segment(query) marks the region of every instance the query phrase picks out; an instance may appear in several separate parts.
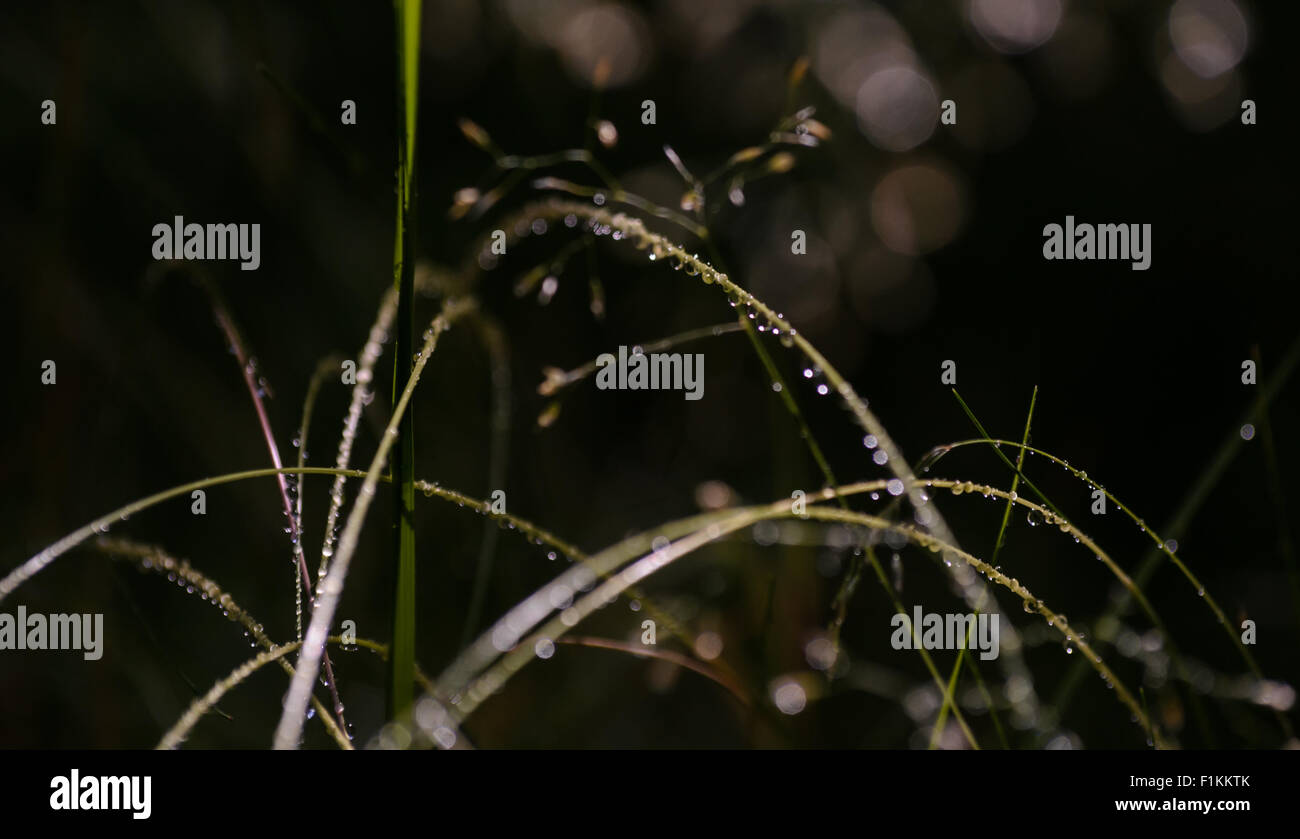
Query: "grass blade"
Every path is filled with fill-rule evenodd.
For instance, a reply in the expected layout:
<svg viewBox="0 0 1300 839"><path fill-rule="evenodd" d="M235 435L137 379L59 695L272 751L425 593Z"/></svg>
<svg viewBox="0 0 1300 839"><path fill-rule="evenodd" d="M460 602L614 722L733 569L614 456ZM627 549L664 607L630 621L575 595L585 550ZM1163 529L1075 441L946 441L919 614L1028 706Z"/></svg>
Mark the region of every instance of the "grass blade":
<svg viewBox="0 0 1300 839"><path fill-rule="evenodd" d="M398 290L397 334L394 367L393 401L396 405L410 379L414 347L414 236L415 196L413 185L415 165L420 21L421 6L418 0L394 0L398 46L398 81L401 128L398 135L398 195L394 257L394 282ZM394 718L410 706L413 694L415 630L415 535L413 517L415 492L414 479L414 426L413 407L408 405L402 419L393 460L394 492L395 565L392 644L388 665L387 712Z"/></svg>
<svg viewBox="0 0 1300 839"><path fill-rule="evenodd" d="M958 652L957 659L950 677L948 687L933 730L930 745L931 749L936 749L939 737L944 728L949 705L953 700L960 671L970 643L969 638ZM1003 544L1014 502L1008 498L989 564L998 568L997 559ZM1033 391L1024 430L1022 444L1028 445L1033 414L1036 403L1037 385ZM1015 493L1018 487L1026 449L1022 447L1018 455L1010 492ZM989 702L990 711L996 715L992 702ZM973 420L975 416L967 410Z"/></svg>

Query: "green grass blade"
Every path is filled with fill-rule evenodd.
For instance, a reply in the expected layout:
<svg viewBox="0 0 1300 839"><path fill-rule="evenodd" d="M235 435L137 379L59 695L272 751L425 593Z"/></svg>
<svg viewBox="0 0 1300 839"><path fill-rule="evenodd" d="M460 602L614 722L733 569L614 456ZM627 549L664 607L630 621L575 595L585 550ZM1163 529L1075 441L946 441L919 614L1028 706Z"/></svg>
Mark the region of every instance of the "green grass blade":
<svg viewBox="0 0 1300 839"><path fill-rule="evenodd" d="M997 455L1015 474L1016 478L1023 479L1025 483L1053 513L1063 518L1063 514L1033 483L1028 477L1023 475L1020 467L1010 461L997 445L993 445L994 451ZM994 438L989 435L960 394L953 387L952 392L963 411L971 421L978 432L988 441L993 442ZM1021 447L1022 454L1024 449L1025 442ZM1023 462L1023 455L1020 460Z"/></svg>
<svg viewBox="0 0 1300 839"><path fill-rule="evenodd" d="M935 749L945 724L949 705L953 700L960 671L970 643L969 636L966 643L959 651L931 738L930 748ZM1015 466L1015 471L1010 492L1015 493L1018 487L1025 454L1024 445L1028 445L1033 414L1036 403L1037 385L1032 394L1020 451ZM1003 544L1014 502L1008 499L1004 509L1004 513L989 564L997 567L997 559ZM990 712L996 715L992 702L989 703ZM968 415L975 421L974 415L966 408ZM1004 738L1003 745L1007 745Z"/></svg>
<svg viewBox="0 0 1300 839"><path fill-rule="evenodd" d="M1031 402L1022 439L1022 446L1017 457L1011 488L1011 492L1015 493L1018 489L1026 451L1025 447L1029 442L1033 414L1036 403L1037 391L1036 384L1031 397ZM991 562L996 568L998 555L1004 543L1006 530L1008 526L1014 502L1008 500L1005 506L1003 517L992 554Z"/></svg>
<svg viewBox="0 0 1300 839"><path fill-rule="evenodd" d="M415 195L413 187L415 165L420 21L421 6L418 0L394 0L398 48L398 81L401 125L398 154L398 190L394 263L394 282L398 290L398 306L393 395L394 405L405 389L411 373L414 347L414 237ZM415 534L413 516L415 492L414 479L414 427L413 406L409 406L402 418L393 464L394 486L395 573L393 601L392 653L389 658L387 710L392 718L408 709L412 701L415 660Z"/></svg>

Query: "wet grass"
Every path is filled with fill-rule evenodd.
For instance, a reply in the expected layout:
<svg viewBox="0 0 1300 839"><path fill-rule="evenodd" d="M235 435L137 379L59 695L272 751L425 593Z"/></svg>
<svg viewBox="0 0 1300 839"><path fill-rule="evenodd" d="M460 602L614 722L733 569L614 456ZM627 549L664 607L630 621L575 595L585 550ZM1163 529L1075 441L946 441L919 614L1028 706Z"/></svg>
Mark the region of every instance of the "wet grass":
<svg viewBox="0 0 1300 839"><path fill-rule="evenodd" d="M1207 738L1203 700L1241 702L1195 688L1197 664L1186 659L1146 593L1155 572L1166 559L1186 582L1181 595L1203 601L1211 619L1229 634L1258 697L1271 685L1221 608L1174 546L1088 473L1028 443L1039 392L1035 387L1019 442L992 437L962 396L952 393L980 437L938 445L916 463L910 462L853 384L791 321L755 296L724 267L711 230L724 203L708 197L742 194L747 183L791 171L801 154L831 139L811 109L792 110L761 143L741 150L704 178L694 176L671 147L664 147L689 199L677 210L628 191L600 161L590 136L583 148L532 156L507 154L479 125L463 119L461 132L491 158L490 185L457 194L450 216L481 228L482 240L451 275L417 279L415 166L420 24L418 2L395 2L399 139L392 288L385 290L356 367L356 379L333 467L306 466L306 450L319 385L339 368L337 356L323 359L307 387L297 431L297 463L284 466L262 401L265 383L224 302L212 288L212 307L242 370L272 466L193 481L124 505L51 544L0 579L0 602L54 561L83 543L162 576L220 609L261 651L214 684L160 739L159 747L176 748L221 698L272 662L290 676L290 688L273 740L278 748L296 748L308 720L317 720L341 749L360 743L385 747L470 745L467 728L479 708L531 662L554 655L557 643L658 660L694 671L758 716L775 717L772 701L722 661L708 661L692 648L697 632L641 588L650 577L716 543L744 537L761 522L802 521L823 529L844 528L853 536L851 560L827 609L826 632L832 651L825 678L831 683L847 651L841 636L863 574L872 573L896 614L908 614L879 552L908 545L949 579L953 599L971 611L1001 615L1004 641L996 673L985 673L963 649L945 673L926 649L915 649L940 701L926 737L932 748L944 743L950 720L965 747L1043 745L1090 670L1098 675L1132 723L1134 742L1163 748L1181 745L1148 708L1146 686L1123 679L1112 660L1125 656L1116 640L1133 605L1160 642ZM648 351L744 333L767 378L752 385L775 390L823 484L799 510L786 498L667 521L591 553L543 527L416 474L417 427L411 400L443 334L455 324L472 322L496 367L496 430L506 427L511 380L500 329L480 307L481 287L498 261L489 246L493 230L504 230L512 244L538 223L575 237L521 275L516 293L531 293L544 276L561 272L579 250L594 261L597 240L640 251L647 262L714 289L725 322L642 343ZM296 639L278 644L215 580L160 547L104 535L133 515L196 490L244 480L274 480L283 506L295 569ZM488 518L458 652L432 681L417 666L416 556L426 557L421 579L438 579L442 558L429 549L417 553L415 524L419 497L455 504ZM1069 557L1098 562L1123 592L1086 633L999 565L1013 514L1051 527L1077 548ZM335 614L379 485L387 482L393 494L391 632L389 643L340 637ZM1100 492L1154 543L1131 573L1058 508L1028 476L1031 457L1065 471L1080 485ZM568 567L479 632L499 527L546 547ZM814 434L785 371L802 370L817 393L839 400L886 478L844 483ZM328 650L329 645L358 646L384 657L387 724L374 731L350 731ZM650 648L574 632L588 616L620 597L634 599L685 651ZM1050 632L1072 664L1051 702L1039 700L1025 651L1031 643L999 609L999 592ZM363 407L374 396L375 365L391 342L393 361L392 411L365 470L350 467ZM987 560L965 549L940 509L962 497L987 499L996 537ZM986 450L1007 468L1008 486L928 475L951 452L970 447ZM303 481L327 477L333 480L316 576L309 575L303 528ZM1241 446L1234 429L1163 532L1183 533ZM551 400L538 425L554 423L564 395L587 384L594 367L589 363L567 371L549 367L538 392ZM1268 406L1300 358L1298 342L1263 385L1247 416L1266 419ZM1272 718L1279 743L1293 736L1284 711L1259 698L1249 710ZM965 671L975 683L991 724L976 723L960 689ZM414 314L419 292L439 298L440 310L421 334ZM582 166L597 183L584 185L549 173L559 165ZM497 435L489 475L504 474L504 435ZM603 312L603 292L592 273L592 312ZM331 706L316 695L322 673ZM588 129L599 131L595 97ZM421 438L420 446L450 445L447 440ZM1021 721L1019 735L1003 723L1010 716ZM346 488L359 487L349 509ZM869 513L853 504L878 501Z"/></svg>

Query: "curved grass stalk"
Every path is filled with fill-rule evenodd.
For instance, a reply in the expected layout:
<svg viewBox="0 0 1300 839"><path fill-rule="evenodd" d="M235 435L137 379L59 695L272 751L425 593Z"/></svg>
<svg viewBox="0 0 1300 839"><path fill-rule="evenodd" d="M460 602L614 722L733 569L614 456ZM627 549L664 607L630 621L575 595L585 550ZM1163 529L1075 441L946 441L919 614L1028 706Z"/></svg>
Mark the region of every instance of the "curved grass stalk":
<svg viewBox="0 0 1300 839"><path fill-rule="evenodd" d="M393 414L372 460L359 494L346 522L332 567L319 587L317 601L303 646L300 650L298 664L274 738L274 746L278 749L296 748L300 739L307 705L320 667L326 637L343 590L343 584L382 470L397 436L397 431L420 376L441 335L457 318L473 308L472 300L454 299L448 301L425 333L423 348L416 355L409 377L394 408Z"/></svg>
<svg viewBox="0 0 1300 839"><path fill-rule="evenodd" d="M702 514L667 523L655 529L629 537L591 557L587 563L572 568L514 608L453 661L438 679L439 685L467 685L481 674L501 652L512 648L523 634L557 608L555 604L569 601L574 593L589 589L599 576L615 583L618 579L610 576L621 565L664 541L699 533L709 534L711 542L750 524L757 519L738 523L736 509ZM933 677L942 690L942 680L925 650L918 650ZM860 484L861 491L884 489L887 480ZM440 692L440 697L449 696L452 705L460 701L460 690ZM575 622L578 614L569 607L562 612L561 620ZM827 500L835 498L835 492L828 488L816 494ZM774 502L773 509L789 509L789 501ZM626 581L621 591L638 581Z"/></svg>
<svg viewBox="0 0 1300 839"><path fill-rule="evenodd" d="M910 539L934 552L948 551L969 564L990 580L1020 597L1027 611L1036 612L1062 635L1066 644L1076 646L1105 682L1112 686L1121 702L1133 712L1141 726L1153 735L1156 746L1163 749L1166 745L1130 692L1080 634L1071 629L1063 615L1056 614L1022 584L976 557L929 534L907 525L899 525L897 529ZM809 517L837 521L856 522L867 526L880 527L880 520L872 521L873 517L826 507L813 507L808 510Z"/></svg>
<svg viewBox="0 0 1300 839"><path fill-rule="evenodd" d="M268 468L248 470L202 479L173 487L129 503L75 530L31 557L0 580L0 603L20 586L63 554L95 535L108 532L111 527L134 514L176 497L213 486L259 477L273 477L285 474L335 474L337 470L314 467L292 468Z"/></svg>
<svg viewBox="0 0 1300 839"><path fill-rule="evenodd" d="M1093 552L1125 589L1131 593L1163 637L1166 642L1172 645L1172 639L1164 623L1145 596L1128 575L1086 534L1066 519L1058 516L1045 507L1017 495L1014 491L1010 492L988 485L982 485L967 481L957 481L945 479L924 479L925 485L940 489L949 489L955 496L966 493L1001 499L1023 506L1042 517L1045 524L1058 526L1061 532L1073 536L1075 540Z"/></svg>
<svg viewBox="0 0 1300 839"><path fill-rule="evenodd" d="M784 378L759 340L747 318L740 314L736 324L729 323L694 329L647 344L641 345L646 352L657 352L686 342L736 331L744 331L772 380L774 388L778 393L800 429L801 436L829 486L838 489L838 482L820 447L805 420ZM548 397L588 377L598 369L597 361L593 360L567 372L553 367L544 368L545 379L538 387L538 394ZM847 607L860 575L860 568L854 567L850 571L833 602L834 615L829 632L832 641L838 648L839 634L847 615ZM878 562L870 545L865 547L873 564ZM464 647L471 640L467 637L462 643Z"/></svg>
<svg viewBox="0 0 1300 839"><path fill-rule="evenodd" d="M416 487L428 497L437 497L456 503L462 507L468 507L489 518L505 522L509 530L514 530L534 542L556 548L558 552L580 564L589 563L590 557L581 549L571 543L559 538L529 521L507 513L494 513L490 503L441 486L437 482L416 481ZM629 597L640 601L657 625L664 628L690 648L693 644L691 637L676 619L657 605L653 600L638 588L631 588L626 592Z"/></svg>
<svg viewBox="0 0 1300 839"><path fill-rule="evenodd" d="M178 560L157 546L139 543L128 540L101 536L94 544L97 549L111 556L129 560L145 571L167 575L169 580L175 579L179 583L188 583L190 589L201 592L202 599L221 609L225 617L244 626L246 632L266 653L280 648L265 633L264 626L238 604L219 584L184 560ZM354 748L351 742L336 725L324 705L313 696L312 703L326 729L343 750ZM387 645L364 638L356 638L352 644L375 653L386 660L388 652ZM417 664L415 671L415 683L425 690L433 691L433 683ZM279 664L288 675L292 676L294 669L285 662ZM330 642L346 647L340 638L331 638ZM182 740L188 729L180 734ZM215 705L216 698L207 707Z"/></svg>
<svg viewBox="0 0 1300 839"><path fill-rule="evenodd" d="M525 639L524 635L554 611L552 596L557 589L571 591L589 585L591 570L584 565L567 572L513 609L444 671L438 680L439 691L434 698L449 703L454 714L462 721L535 655L536 645L543 641L553 642L623 589L649 576L677 559L725 535L763 520L796 517L785 499L766 506L741 509L631 562L623 570L578 600ZM995 583L1019 596L1029 611L1038 613L1071 644L1079 647L1095 670L1111 685L1122 702L1147 731L1152 731L1147 715L1121 681L1068 623L1018 582L957 547L909 525L898 524L870 515L814 505L805 510L808 518L857 524L873 529L893 531L934 552L941 551L962 560ZM600 572L611 573L627 561L627 544L620 543L594 556L591 564ZM1157 732L1152 735L1159 746L1165 745ZM822 497L829 500L832 494L823 491Z"/></svg>
<svg viewBox="0 0 1300 839"><path fill-rule="evenodd" d="M850 384L826 358L779 314L735 283L725 274L666 238L649 230L641 220L623 213L612 213L599 207L568 200L552 199L529 203L518 212L518 219L545 218L584 219L595 233L632 241L638 249L649 249L651 261L673 260L689 275L699 277L706 285L715 284L738 306L742 304L756 318L761 316L781 343L795 347L820 371L845 404L859 425L877 440L878 447L887 456L886 465L895 476L896 495L906 494L914 509L917 521L949 544L956 544L956 538L935 505L929 503L901 452L883 426ZM964 569L954 567L952 581L960 595L972 609L985 602L996 603L978 577ZM1020 656L1018 640L1014 628L1009 626L1005 653L999 662L1008 676L1018 676L1032 687L1033 677ZM1036 723L1039 717L1036 698L1031 688L1025 703L1028 716Z"/></svg>
<svg viewBox="0 0 1300 839"><path fill-rule="evenodd" d="M228 692L266 664L278 661L301 646L301 641L295 641L282 646L262 651L252 659L237 667L226 677L220 680L202 697L195 700L178 721L163 737L155 748L159 750L173 750L179 747L189 732L210 709Z"/></svg>
<svg viewBox="0 0 1300 839"><path fill-rule="evenodd" d="M157 547L120 539L99 538L95 546L108 555L128 559L144 570L167 575L169 579L187 583L192 589L202 592L203 599L221 609L226 617L243 625L247 634L266 651L275 647L261 625L213 580L191 566L188 561L176 559ZM322 723L336 743L344 750L351 750L353 746L348 737L339 727L325 706L313 695L312 703ZM280 666L290 675L294 672L287 662L280 662ZM215 706L218 696L207 707Z"/></svg>
<svg viewBox="0 0 1300 839"><path fill-rule="evenodd" d="M291 470L260 469L220 476L182 485L135 502L98 519L66 537L33 558L0 582L0 590L7 594L62 553L89 537L106 530L108 525L155 504L198 488L250 478L270 476ZM736 511L727 510L691 517L667 524L653 532L639 534L614 546L624 549L625 556L620 562L645 549L657 538L678 538L681 534L715 527L734 516ZM522 534L550 545L576 558L585 556L580 549L517 517L502 515ZM419 482L418 487L428 496L437 496L487 513L490 508L488 503L429 482ZM879 480L846 485L837 492L828 488L808 496L813 502L833 500L838 495L850 495L883 490L889 482ZM303 474L338 475L340 470L323 467L304 467ZM951 488L962 482L930 479L921 483L938 488ZM599 563L588 574L608 575L611 571ZM343 470L345 477L366 477L368 473L352 470ZM1018 502L1047 516L1047 511L1023 499ZM587 565L579 565L570 570L582 577ZM990 495L1010 496L995 488L988 487ZM1071 535L1078 535L1081 542L1088 537L1075 529ZM38 561L40 566L33 570L28 567ZM589 559L595 560L608 553L608 551ZM1089 540L1086 544L1091 548L1096 544ZM971 487L981 493L984 487ZM738 530L738 526L729 528L727 532ZM776 502L788 508L788 502Z"/></svg>
<svg viewBox="0 0 1300 839"><path fill-rule="evenodd" d="M186 483L132 502L97 519L62 538L25 562L0 581L0 601L60 556L93 536L106 533L112 525L162 502L196 490L247 479L294 473L301 475L327 475L339 478L368 478L365 471L324 467L299 467L293 468L247 470ZM489 503L427 481L416 481L415 486L428 497L438 497L505 521L510 527L537 543L548 545L580 562L588 562L588 557L581 549L522 518L509 514L492 514ZM640 600L656 622L690 647L692 642L689 635L675 618L658 608L652 599L635 589L629 589L629 595ZM272 643L263 635L260 623L239 617L242 612L232 611L259 643L268 648ZM206 591L215 585L197 575L191 579L195 587ZM157 549L142 548L119 553L140 558ZM327 712L321 712L322 721L335 731L339 730ZM172 560L170 570L181 569L183 565ZM391 482L391 476L380 475L378 481ZM416 682L424 678L416 666ZM210 594L215 604L222 595ZM121 540L119 547L130 544Z"/></svg>
<svg viewBox="0 0 1300 839"><path fill-rule="evenodd" d="M1020 505L1037 514L1049 525L1056 525L1061 532L1071 536L1096 556L1123 587L1132 594L1173 651L1173 640L1163 621L1145 596L1132 580L1114 561L1110 556L1085 533L1065 518L1059 517L1046 508L1017 495L1014 491L1010 492L988 485L983 485L968 481L932 478L920 480L921 484L930 488L951 490L955 496L967 493L1006 500L1009 505ZM886 481L873 481L843 485L836 490L826 489L819 495L812 495L807 498L812 504L849 497L869 492L877 492L885 488ZM684 528L665 528L664 533L675 532L674 539Z"/></svg>
<svg viewBox="0 0 1300 839"><path fill-rule="evenodd" d="M159 750L175 750L187 739L193 728L210 709L224 696L259 669L272 661L276 661L292 676L293 670L283 661L283 657L299 648L302 642L296 641L280 646L272 646L238 667L223 679L218 681L204 696L195 700L180 719L163 737L154 749ZM357 638L351 644L378 654L382 660L387 660L388 646L369 639ZM433 687L428 677L416 666L416 683L427 690ZM326 642L346 649L346 645L340 636L330 636ZM324 713L324 707L315 702L317 713ZM351 744L345 740L345 747L351 749Z"/></svg>
<svg viewBox="0 0 1300 839"><path fill-rule="evenodd" d="M670 145L664 145L664 153L683 180L689 191L683 203L690 198L705 235L701 237L717 269L725 273L727 269L708 229L710 204L707 199L710 183L729 170L736 169L729 186L730 200L737 205L742 203L746 168L756 166L765 155L779 144L787 131L812 129L813 136L794 137L799 145L818 145L819 139L830 139L830 130L811 118L816 109L807 107L782 120L771 134L772 144L743 149L735 154L719 169L701 180L692 175ZM798 427L804 445L829 487L838 491L839 482L806 420L790 387L750 322L755 315L737 311L737 323L744 332L787 411ZM828 627L828 635L838 656L841 629L847 618L847 608L861 576L863 548L887 595L893 600L895 593L887 582L872 544L868 541L854 552L850 565L832 602L833 617ZM795 159L788 153L783 152L765 160L761 174L789 170ZM787 92L791 103L802 74L796 61ZM839 495L839 503L847 510L847 502ZM789 101L786 109L794 110Z"/></svg>
<svg viewBox="0 0 1300 839"><path fill-rule="evenodd" d="M915 487L909 487L916 479L887 432L852 387L825 357L781 316L731 280L724 274L660 235L649 231L641 220L622 213L611 213L594 206L571 201L553 200L532 203L520 211L520 217L544 216L553 218L572 215L621 233L623 238L635 240L638 249L652 248L651 259L674 259L690 273L699 276L705 284L715 284L737 303L752 309L769 323L778 337L784 336L824 373L828 381L841 396L860 425L877 438L880 448L886 452L890 469L901 482L917 510L927 508L927 502ZM930 526L947 531L941 517L935 512Z"/></svg>
<svg viewBox="0 0 1300 839"><path fill-rule="evenodd" d="M144 570L167 576L170 581L185 582L215 607L221 609L225 617L242 625L254 642L268 649L274 646L261 623L235 602L232 596L226 592L213 580L191 565L188 560L175 558L157 546L140 543L133 540L101 536L94 543L95 548L108 555L129 560Z"/></svg>
<svg viewBox="0 0 1300 839"><path fill-rule="evenodd" d="M138 501L99 519L68 536L28 562L43 558L45 564L81 540L105 529L104 525L165 499L183 494L191 489L255 477L275 475L278 470L262 469L220 476L183 485ZM653 540L659 537L667 538L701 529L714 529L721 522L734 518L736 511L729 510L696 516L667 524L656 532L642 533L614 547L624 549L625 556L620 562L650 546ZM511 516L512 522L520 532L577 556L582 554L578 549L521 519ZM487 503L433 484L421 482L420 487L427 495L434 495L465 505L474 505L482 512L488 509ZM838 494L848 495L881 490L887 485L886 481L879 480L844 486ZM322 467L306 467L303 474L337 474L339 470ZM829 488L809 497L814 501L833 499L837 493ZM26 564L4 580L9 592L16 586L10 579L27 568ZM346 469L347 476L362 477L367 473ZM930 481L930 485L950 487L958 483ZM579 576L586 566L575 566ZM733 532L741 527L730 527L727 532ZM604 575L610 571L598 568ZM714 538L725 535L719 531ZM786 501L777 504L788 506Z"/></svg>
<svg viewBox="0 0 1300 839"><path fill-rule="evenodd" d="M620 234L620 238L632 240L639 249L651 249L650 260L673 259L692 276L699 276L705 284L715 284L738 305L742 304L765 319L775 335L797 347L804 356L821 371L846 404L861 427L876 437L879 447L887 454L887 465L901 483L910 500L929 528L934 528L949 542L951 534L939 513L931 508L916 485L916 478L887 432L852 386L822 354L781 316L721 272L666 238L647 229L640 219L621 213L612 213L595 206L564 200L550 200L531 203L518 212L520 217L561 217L570 215L586 219L592 224ZM921 514L928 508L929 515Z"/></svg>
<svg viewBox="0 0 1300 839"><path fill-rule="evenodd" d="M96 519L64 537L29 559L0 580L0 601L59 557L91 537L107 533L114 524L127 520L133 515L163 502L199 489L261 477L273 477L279 474L321 475L348 478L366 478L368 473L362 470L327 467L265 468L225 474L179 485L132 502ZM415 481L416 488L429 497L438 497L505 521L514 530L533 540L549 546L579 561L586 561L586 555L581 549L522 518L506 513L496 514L491 512L489 503L427 481ZM671 628L675 623L670 616L663 614L655 618ZM391 476L380 475L378 481L391 482Z"/></svg>
<svg viewBox="0 0 1300 839"><path fill-rule="evenodd" d="M1158 616L1140 591L1136 591L1132 582L1104 551L1084 533L1067 520L1058 518L1046 508L997 488L978 485L968 482L937 479L929 479L922 482L926 486L951 489L960 492L979 492L987 497L994 496L1005 499L1011 503L1017 503L1040 514L1049 523L1057 524L1062 531L1070 534L1095 553L1125 587L1134 591L1135 596L1168 640L1169 636ZM841 488L838 493L828 490L822 492L821 497L809 497L815 502L871 491L878 491L885 487L886 481L876 481L849 485ZM729 513L724 512L703 517L697 517L674 524L679 526L662 528L661 535L680 530L716 527L718 522L725 519ZM1023 593L1017 589L1018 580L1003 577L1002 582L1026 601L1027 611L1037 611L1049 619L1049 625L1062 624L1062 617L1042 610L1038 602L1030 604ZM1100 657L1072 630L1064 629L1062 633L1068 642L1076 644L1084 654L1090 657L1094 665L1102 663ZM1114 683L1115 676L1105 669L1102 674L1108 683ZM605 568L597 566L598 572L605 572ZM1130 710L1136 709L1136 704L1130 704ZM896 609L902 613L901 607L896 604Z"/></svg>
<svg viewBox="0 0 1300 839"><path fill-rule="evenodd" d="M1046 508L1020 497L1013 491L1007 492L991 486L951 480L930 479L925 482L932 487L950 489L956 496L965 493L978 493L987 498L991 497L1005 499L1011 504L1019 504L1039 514L1046 525L1058 525L1061 531L1072 536L1095 554L1126 590L1140 605L1143 611L1152 622L1167 646L1176 670L1181 674L1187 674L1186 665L1181 653L1167 627L1139 587L1093 540L1062 516L1058 516Z"/></svg>
<svg viewBox="0 0 1300 839"><path fill-rule="evenodd" d="M194 727L221 698L262 667L272 662L279 662L292 677L293 669L282 658L301 647L302 641L294 641L281 646L272 646L234 669L229 675L219 681L202 697L196 698L178 721L164 735L156 746L155 750L175 750L186 740ZM357 646L378 646L375 642L356 639ZM331 636L327 641L340 646L343 641L337 636ZM325 713L324 708L317 702L317 714ZM344 743L349 750L353 747L344 739Z"/></svg>
<svg viewBox="0 0 1300 839"><path fill-rule="evenodd" d="M1087 473L1074 467L1063 459L1043 450L1021 443L994 438L961 440L941 447L942 451L931 463L954 449L977 444L1014 447L1042 457L1047 460L1060 466L1091 487L1102 491L1107 499L1138 525L1139 529L1152 538L1157 550L1168 557L1211 609L1218 623L1223 626L1254 676L1260 679L1264 678L1254 658L1241 642L1240 638L1233 630L1223 610L1201 582L1153 528L1149 526L1111 492L1099 483L1089 477Z"/></svg>

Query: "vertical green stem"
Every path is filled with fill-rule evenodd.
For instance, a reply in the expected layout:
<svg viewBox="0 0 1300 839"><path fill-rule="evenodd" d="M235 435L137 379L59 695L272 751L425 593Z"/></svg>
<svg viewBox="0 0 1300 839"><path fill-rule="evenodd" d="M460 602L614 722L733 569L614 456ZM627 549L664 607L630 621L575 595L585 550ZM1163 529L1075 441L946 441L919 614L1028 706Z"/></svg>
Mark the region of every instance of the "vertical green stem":
<svg viewBox="0 0 1300 839"><path fill-rule="evenodd" d="M415 167L420 17L420 0L394 0L398 50L399 129L398 140L398 178L394 270L394 282L398 291L393 392L394 405L405 389L411 372L415 345L413 309L415 208L414 175ZM392 719L409 709L413 699L415 628L414 435L413 406L408 406L401 422L393 463L395 554L392 643L388 664L387 712Z"/></svg>

